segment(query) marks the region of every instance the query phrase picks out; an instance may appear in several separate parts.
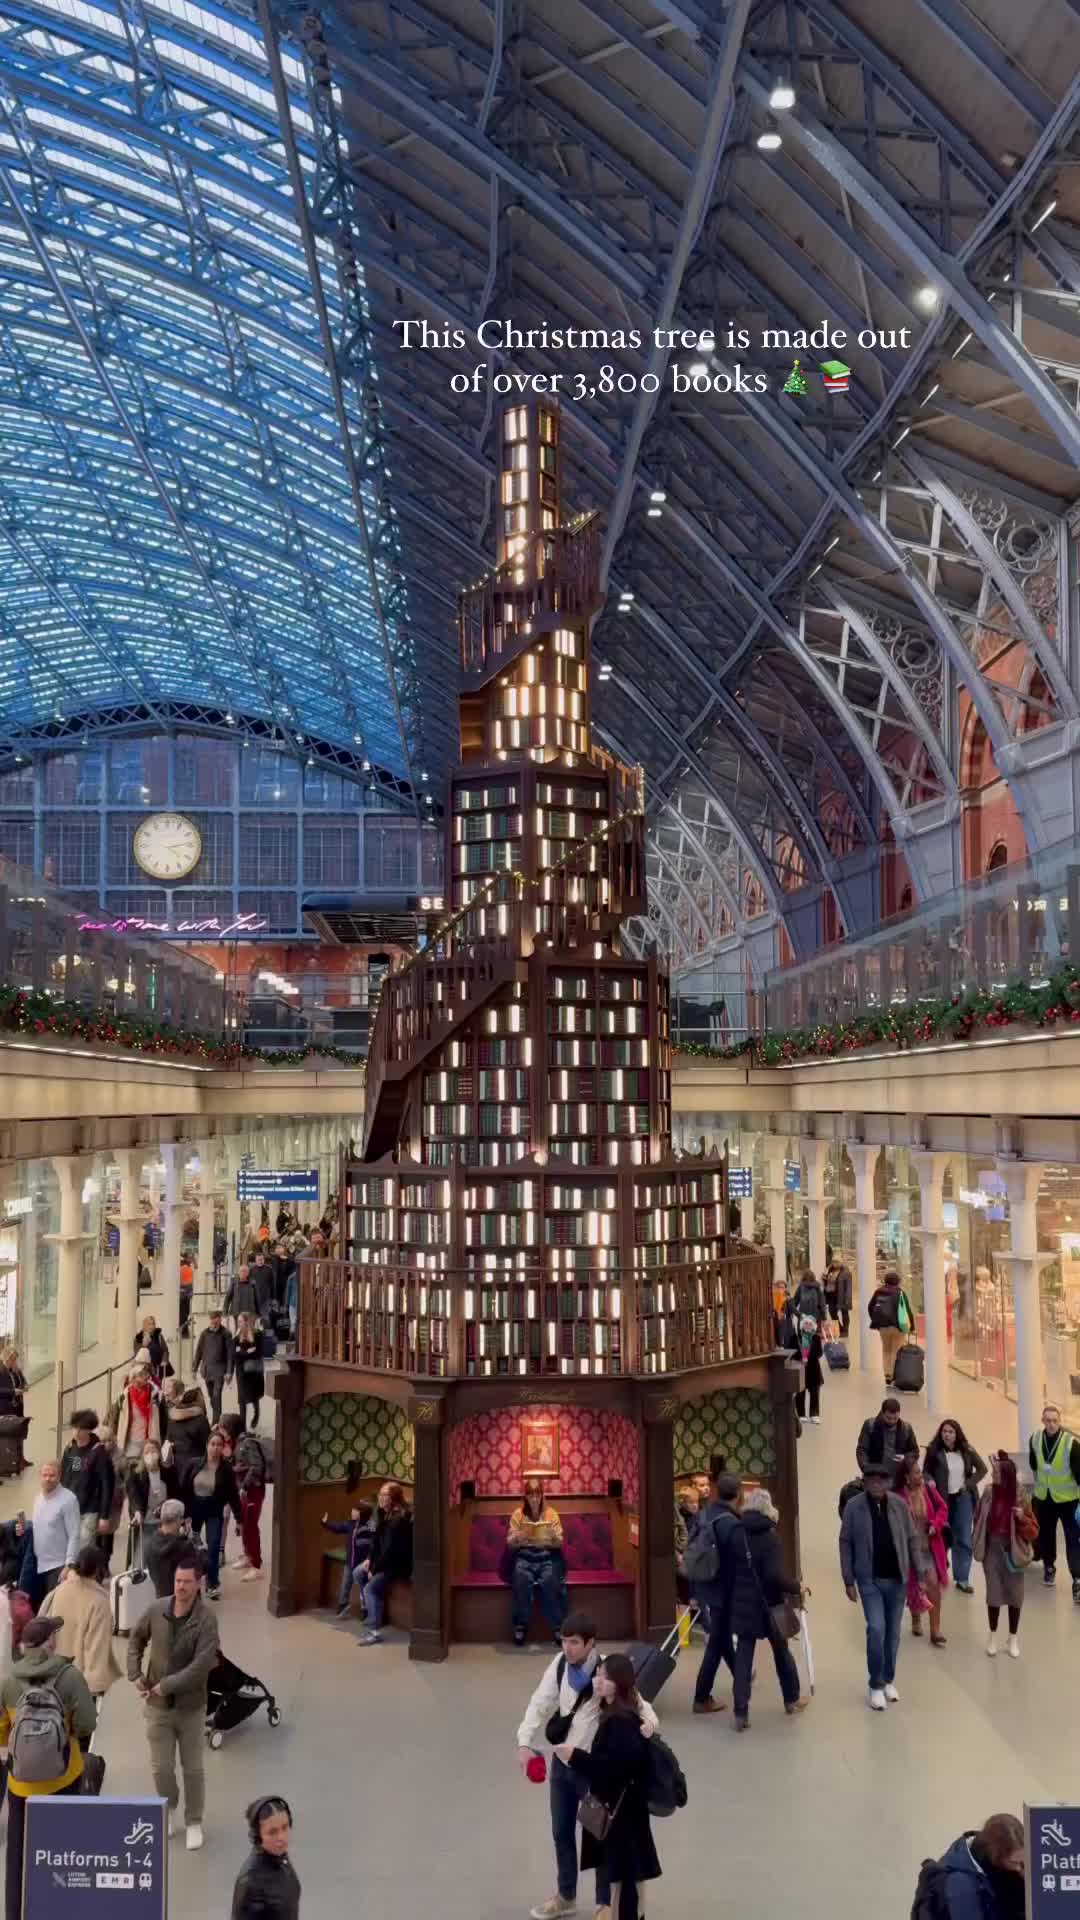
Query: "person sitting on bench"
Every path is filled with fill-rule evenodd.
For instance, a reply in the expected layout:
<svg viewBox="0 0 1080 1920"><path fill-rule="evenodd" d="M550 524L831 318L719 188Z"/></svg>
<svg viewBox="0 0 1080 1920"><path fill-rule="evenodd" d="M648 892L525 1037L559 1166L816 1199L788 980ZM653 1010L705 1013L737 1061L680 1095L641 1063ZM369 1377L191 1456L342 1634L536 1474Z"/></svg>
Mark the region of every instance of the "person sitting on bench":
<svg viewBox="0 0 1080 1920"><path fill-rule="evenodd" d="M512 1628L514 1644L521 1645L526 1641L535 1588L539 1589L542 1608L556 1640L567 1611L566 1572L563 1554L563 1532L561 1520L556 1510L546 1502L543 1480L533 1478L525 1481L523 1502L511 1515L506 1546L511 1557Z"/></svg>

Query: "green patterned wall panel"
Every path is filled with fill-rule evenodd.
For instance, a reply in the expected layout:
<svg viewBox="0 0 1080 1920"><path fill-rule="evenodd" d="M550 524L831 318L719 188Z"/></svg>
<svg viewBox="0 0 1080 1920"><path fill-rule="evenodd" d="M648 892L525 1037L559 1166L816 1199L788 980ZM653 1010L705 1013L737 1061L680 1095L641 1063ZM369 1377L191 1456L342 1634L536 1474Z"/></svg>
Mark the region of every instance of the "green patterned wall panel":
<svg viewBox="0 0 1080 1920"><path fill-rule="evenodd" d="M674 1462L676 1475L707 1470L711 1454L724 1454L731 1471L762 1478L772 1475L775 1469L772 1411L767 1393L740 1387L683 1403L674 1423Z"/></svg>
<svg viewBox="0 0 1080 1920"><path fill-rule="evenodd" d="M412 1478L410 1428L406 1413L400 1405L372 1396L343 1393L321 1394L302 1407L300 1445L300 1473L302 1482L344 1480L348 1461L360 1460L364 1474L377 1474L407 1481Z"/></svg>

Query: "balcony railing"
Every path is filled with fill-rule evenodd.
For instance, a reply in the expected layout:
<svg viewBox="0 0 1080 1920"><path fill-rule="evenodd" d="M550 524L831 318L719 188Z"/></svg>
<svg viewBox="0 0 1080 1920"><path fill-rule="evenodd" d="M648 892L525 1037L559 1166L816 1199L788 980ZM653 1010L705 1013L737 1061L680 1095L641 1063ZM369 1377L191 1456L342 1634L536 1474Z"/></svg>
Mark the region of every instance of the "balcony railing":
<svg viewBox="0 0 1080 1920"><path fill-rule="evenodd" d="M979 988L995 989L1016 983L1039 987L1066 963L1080 961L1080 847L1072 840L1022 863L1000 869L950 893L861 940L828 949L812 960L768 974L766 985L766 1026L774 1031L845 1022L859 1014L933 998L950 999Z"/></svg>
<svg viewBox="0 0 1080 1920"><path fill-rule="evenodd" d="M189 954L100 922L97 915L79 909L26 871L0 859L0 980L5 986L80 1008L84 1013L165 1026L218 1039L236 1039L235 1008L225 988L212 969Z"/></svg>
<svg viewBox="0 0 1080 1920"><path fill-rule="evenodd" d="M663 1374L762 1357L773 1350L772 1254L738 1253L689 1266L608 1271L577 1278L537 1266L499 1275L485 1270L423 1270L413 1266L310 1259L300 1262L298 1353L302 1359L390 1374L446 1379L608 1377Z"/></svg>

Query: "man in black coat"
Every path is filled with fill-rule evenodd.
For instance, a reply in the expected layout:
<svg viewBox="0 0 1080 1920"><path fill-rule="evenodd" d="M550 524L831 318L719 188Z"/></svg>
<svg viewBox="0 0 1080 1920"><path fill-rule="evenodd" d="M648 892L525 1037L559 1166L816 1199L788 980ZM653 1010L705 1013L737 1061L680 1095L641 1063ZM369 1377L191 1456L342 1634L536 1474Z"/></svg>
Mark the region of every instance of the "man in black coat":
<svg viewBox="0 0 1080 1920"><path fill-rule="evenodd" d="M871 1467L880 1467L887 1477L890 1489L894 1484L897 1471L905 1459L918 1457L919 1447L913 1428L900 1417L900 1402L890 1395L883 1400L879 1415L864 1421L858 1438L856 1454L859 1471L864 1476Z"/></svg>
<svg viewBox="0 0 1080 1920"><path fill-rule="evenodd" d="M108 1532L115 1484L115 1474L109 1453L97 1438L98 1416L93 1410L77 1411L72 1418L73 1438L64 1451L60 1469L60 1484L77 1497L80 1515L80 1536L83 1545L97 1545L98 1534Z"/></svg>
<svg viewBox="0 0 1080 1920"><path fill-rule="evenodd" d="M209 1323L199 1335L194 1356L194 1371L205 1380L213 1423L217 1424L221 1420L223 1388L234 1372L234 1345L232 1335L224 1325L220 1310L212 1309L209 1316Z"/></svg>
<svg viewBox="0 0 1080 1920"><path fill-rule="evenodd" d="M711 1498L700 1518L698 1535L710 1528L716 1545L718 1564L715 1580L694 1584L694 1596L699 1605L708 1608L710 1623L709 1638L695 1685L693 1712L703 1714L723 1711L723 1703L713 1700L712 1687L722 1658L735 1675L735 1651L732 1636L732 1609L736 1570L735 1543L741 1532L737 1509L741 1486L738 1476L721 1471L711 1479Z"/></svg>
<svg viewBox="0 0 1080 1920"><path fill-rule="evenodd" d="M831 1259L824 1278L824 1289L830 1318L839 1324L841 1336L846 1338L849 1332L852 1301L852 1274L839 1256L834 1255Z"/></svg>
<svg viewBox="0 0 1080 1920"><path fill-rule="evenodd" d="M241 1314L250 1314L253 1318L257 1316L256 1292L249 1266L242 1262L228 1289L223 1306L223 1313L237 1322Z"/></svg>
<svg viewBox="0 0 1080 1920"><path fill-rule="evenodd" d="M275 1298L275 1283L274 1274L269 1264L261 1252L256 1252L250 1268L249 1277L254 1289L257 1315L264 1326L269 1325L273 1313Z"/></svg>
<svg viewBox="0 0 1080 1920"><path fill-rule="evenodd" d="M770 1646L787 1715L798 1713L811 1704L801 1693L798 1671L785 1638L776 1630L770 1610L788 1596L801 1605L803 1593L802 1583L785 1573L776 1522L776 1512L765 1489L758 1488L745 1497L751 1503L738 1508L742 1539L734 1537L735 1571L730 1624L737 1641L733 1692L736 1730L744 1730L749 1724L749 1707L757 1642L767 1640Z"/></svg>

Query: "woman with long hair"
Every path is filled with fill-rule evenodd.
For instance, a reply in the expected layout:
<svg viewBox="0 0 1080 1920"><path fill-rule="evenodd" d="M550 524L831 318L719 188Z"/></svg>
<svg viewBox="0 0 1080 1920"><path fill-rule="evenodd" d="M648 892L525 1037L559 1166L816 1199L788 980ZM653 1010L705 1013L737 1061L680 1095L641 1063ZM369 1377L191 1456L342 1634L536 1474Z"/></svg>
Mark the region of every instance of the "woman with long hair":
<svg viewBox="0 0 1080 1920"><path fill-rule="evenodd" d="M16 1479L31 1463L25 1458L25 1441L29 1423L24 1414L24 1397L28 1384L21 1367L18 1350L9 1344L0 1353L0 1419L7 1423L3 1430L5 1439L3 1472Z"/></svg>
<svg viewBox="0 0 1080 1920"><path fill-rule="evenodd" d="M150 1357L144 1352L136 1355L124 1385L118 1406L110 1423L116 1432L117 1444L128 1461L139 1460L148 1441L161 1448L164 1426L161 1394L153 1379Z"/></svg>
<svg viewBox="0 0 1080 1920"><path fill-rule="evenodd" d="M528 1478L524 1483L522 1504L511 1514L507 1537L507 1547L511 1560L512 1628L514 1643L522 1646L527 1636L535 1589L539 1590L541 1605L553 1634L557 1637L567 1610L562 1522L556 1509L546 1502L544 1481L538 1478Z"/></svg>
<svg viewBox="0 0 1080 1920"><path fill-rule="evenodd" d="M982 1491L974 1527L974 1557L984 1568L989 1635L986 1650L992 1658L997 1652L997 1628L1002 1606L1007 1607L1009 1630L1007 1652L1012 1658L1020 1658L1018 1631L1024 1596L1024 1568L1032 1561L1032 1541L1037 1537L1038 1525L1030 1508L1018 1492L1016 1465L1003 1449L991 1456L991 1485Z"/></svg>
<svg viewBox="0 0 1080 1920"><path fill-rule="evenodd" d="M970 1583L974 1517L979 1495L979 1485L988 1472L987 1463L967 1439L962 1427L955 1419L945 1419L927 1446L924 1458L924 1473L947 1504L951 1538L952 1572L957 1591L968 1595L975 1591Z"/></svg>
<svg viewBox="0 0 1080 1920"><path fill-rule="evenodd" d="M944 1908L949 1920L1023 1920L1026 1912L1025 1853L1023 1826L1018 1818L1008 1813L991 1816L979 1831L962 1833L938 1862L924 1866L923 1873L933 1873L939 1884Z"/></svg>
<svg viewBox="0 0 1080 1920"><path fill-rule="evenodd" d="M941 1630L942 1593L948 1582L948 1559L945 1536L948 1519L947 1505L934 1484L926 1478L918 1460L907 1457L898 1468L894 1489L908 1507L928 1570L922 1580L910 1568L907 1586L907 1602L912 1618L912 1633L919 1637L922 1633L922 1616L929 1611L931 1644L936 1648L948 1644Z"/></svg>
<svg viewBox="0 0 1080 1920"><path fill-rule="evenodd" d="M262 1335L256 1326L254 1317L246 1312L238 1315L234 1346L234 1365L241 1422L253 1432L258 1430L260 1405L265 1383Z"/></svg>
<svg viewBox="0 0 1080 1920"><path fill-rule="evenodd" d="M412 1516L406 1501L404 1489L397 1481L387 1481L379 1490L373 1549L369 1559L357 1569L367 1620L367 1627L357 1643L368 1647L382 1642L381 1631L388 1588L394 1580L411 1578L413 1563L413 1537Z"/></svg>
<svg viewBox="0 0 1080 1920"><path fill-rule="evenodd" d="M648 1796L649 1762L645 1743L650 1734L643 1725L633 1663L624 1653L606 1655L596 1670L593 1683L601 1704L598 1728L589 1752L576 1748L570 1739L553 1749L559 1758L613 1816L602 1841L583 1827L581 1869L606 1868L611 1880L611 1920L640 1920L644 1912L643 1885L662 1874L651 1831Z"/></svg>
<svg viewBox="0 0 1080 1920"><path fill-rule="evenodd" d="M147 1315L142 1322L140 1330L135 1339L133 1352L136 1357L144 1354L148 1357L155 1384L160 1385L167 1371L171 1371L168 1344L153 1315Z"/></svg>

